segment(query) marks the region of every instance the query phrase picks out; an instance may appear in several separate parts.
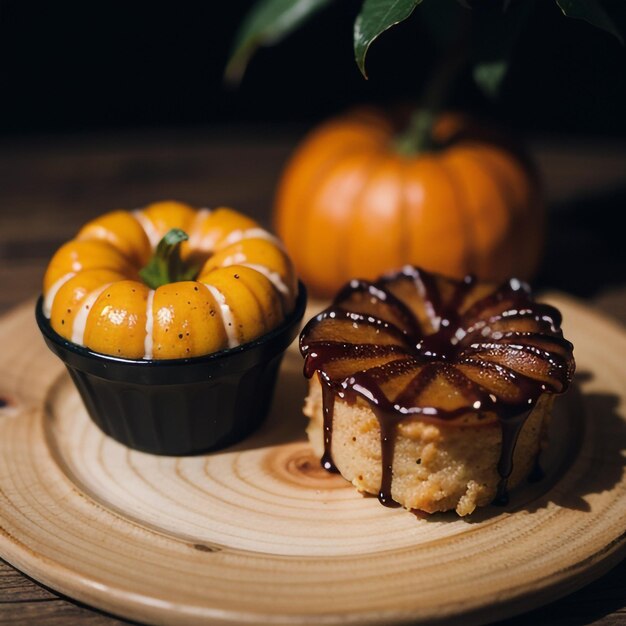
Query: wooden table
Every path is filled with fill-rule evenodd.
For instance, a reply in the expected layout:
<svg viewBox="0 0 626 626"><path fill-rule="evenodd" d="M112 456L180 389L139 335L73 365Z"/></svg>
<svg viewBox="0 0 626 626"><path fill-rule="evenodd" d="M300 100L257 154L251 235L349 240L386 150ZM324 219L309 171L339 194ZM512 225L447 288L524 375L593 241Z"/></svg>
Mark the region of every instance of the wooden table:
<svg viewBox="0 0 626 626"><path fill-rule="evenodd" d="M269 227L269 211L279 170L304 130L300 128L233 128L227 129L199 129L106 135L100 134L6 140L0 147L0 314L38 293L46 262L57 247L90 218L111 209L136 207L157 199L173 198L204 206L229 205L250 214ZM570 292L626 324L626 259L623 253L623 237L615 221L626 204L626 145L608 141L573 141L560 138L530 140L531 148L544 176L550 207L548 252L534 286ZM0 624L69 624L110 626L129 623L98 612L50 592L0 560ZM626 561L622 563L594 583L544 607L498 624L507 626L527 624L594 624L606 626L626 623Z"/></svg>

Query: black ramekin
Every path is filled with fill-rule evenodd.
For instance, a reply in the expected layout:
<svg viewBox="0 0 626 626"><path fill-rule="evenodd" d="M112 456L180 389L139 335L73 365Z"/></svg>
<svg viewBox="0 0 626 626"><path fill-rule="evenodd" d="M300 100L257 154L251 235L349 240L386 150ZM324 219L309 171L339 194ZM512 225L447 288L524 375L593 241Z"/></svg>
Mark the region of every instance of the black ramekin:
<svg viewBox="0 0 626 626"><path fill-rule="evenodd" d="M306 290L301 282L294 310L279 327L251 342L204 356L186 359L150 360L130 360L97 353L66 340L55 332L43 313L41 297L36 304L36 320L48 346L65 364L80 394L90 416L103 432L131 448L154 454L181 456L217 450L242 440L262 423L270 407L278 371L284 352L297 335L306 306Z"/></svg>

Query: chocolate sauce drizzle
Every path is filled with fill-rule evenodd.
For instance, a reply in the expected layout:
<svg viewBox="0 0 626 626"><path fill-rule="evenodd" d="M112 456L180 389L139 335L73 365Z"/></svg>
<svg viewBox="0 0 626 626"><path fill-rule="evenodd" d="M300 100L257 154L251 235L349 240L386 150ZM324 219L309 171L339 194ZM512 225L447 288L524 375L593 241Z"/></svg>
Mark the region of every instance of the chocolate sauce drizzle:
<svg viewBox="0 0 626 626"><path fill-rule="evenodd" d="M342 289L331 305L308 323L300 335L300 349L305 358L304 375L310 379L317 371L322 389L324 448L321 464L328 471L337 471L331 455L334 409L336 397L353 404L360 399L368 403L380 426L382 475L378 501L387 506L397 506L391 497L392 471L397 427L403 420L416 419L433 423L449 421L470 415L483 419L493 413L499 420L502 436L501 451L497 468L500 478L494 503L506 503L508 499L507 483L513 469L513 458L518 435L542 393L562 393L567 387L574 373L572 345L562 337L560 313L554 307L534 301L527 285L514 278L480 296L474 291L482 288L471 275L458 282L408 266L375 282L354 279ZM461 394L464 400L461 406L449 410L423 400L430 383L439 377ZM389 394L384 390L402 377L408 378L403 387Z"/></svg>
<svg viewBox="0 0 626 626"><path fill-rule="evenodd" d="M320 382L322 387L323 401L323 422L324 452L321 461L322 467L328 471L334 473L339 473L333 461L331 453L333 420L335 397L335 392L329 381L320 373Z"/></svg>

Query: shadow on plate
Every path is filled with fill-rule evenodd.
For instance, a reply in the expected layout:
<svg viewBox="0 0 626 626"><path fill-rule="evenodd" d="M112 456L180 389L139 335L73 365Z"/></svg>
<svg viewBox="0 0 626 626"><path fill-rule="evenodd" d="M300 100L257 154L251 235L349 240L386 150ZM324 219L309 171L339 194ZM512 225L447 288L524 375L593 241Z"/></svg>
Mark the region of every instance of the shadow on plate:
<svg viewBox="0 0 626 626"><path fill-rule="evenodd" d="M305 430L308 421L302 411L308 384L302 373L303 361L301 357L294 349L290 349L285 354L278 379L271 408L268 416L261 426L250 436L243 441L226 449L227 452L248 450L306 440Z"/></svg>

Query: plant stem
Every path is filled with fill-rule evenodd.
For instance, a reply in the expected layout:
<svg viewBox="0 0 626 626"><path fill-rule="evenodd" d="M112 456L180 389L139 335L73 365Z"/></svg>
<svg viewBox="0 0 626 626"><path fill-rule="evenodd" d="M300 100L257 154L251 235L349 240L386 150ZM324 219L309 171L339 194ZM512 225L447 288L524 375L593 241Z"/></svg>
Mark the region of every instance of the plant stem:
<svg viewBox="0 0 626 626"><path fill-rule="evenodd" d="M180 255L180 247L183 241L188 240L188 236L183 230L174 228L167 232L158 245L154 254L146 266L139 271L140 277L150 288L155 289L163 285L178 281L191 280L197 275L198 270L197 266L190 266L184 263Z"/></svg>
<svg viewBox="0 0 626 626"><path fill-rule="evenodd" d="M433 127L445 106L459 74L468 62L467 50L470 42L471 20L471 11L464 10L459 27L459 33L454 43L444 54L427 81L421 100L411 117L406 130L397 137L395 143L396 150L401 154L409 156L431 151L437 147L432 135Z"/></svg>

